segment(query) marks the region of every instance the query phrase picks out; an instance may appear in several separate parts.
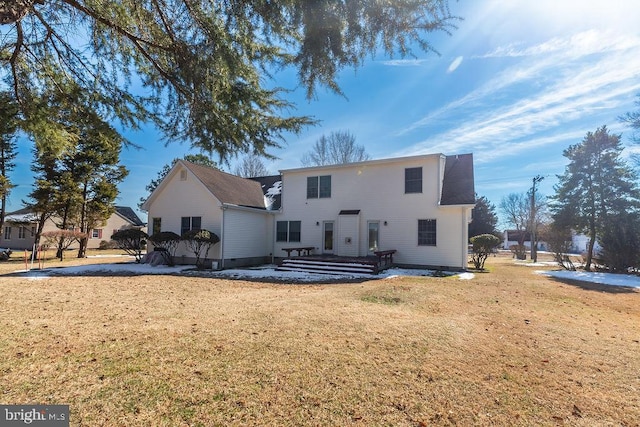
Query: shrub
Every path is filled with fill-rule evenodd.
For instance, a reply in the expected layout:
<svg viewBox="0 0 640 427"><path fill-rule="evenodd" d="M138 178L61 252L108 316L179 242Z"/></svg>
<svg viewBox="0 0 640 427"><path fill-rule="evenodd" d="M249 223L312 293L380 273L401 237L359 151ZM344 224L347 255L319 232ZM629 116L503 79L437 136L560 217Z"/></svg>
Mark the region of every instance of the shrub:
<svg viewBox="0 0 640 427"><path fill-rule="evenodd" d="M44 245L49 246L56 247L57 249L56 257L62 261L64 256L64 251L70 247L73 243L78 242L82 239L88 237L87 234L76 230L63 230L61 229L42 233L41 238L45 239Z"/></svg>
<svg viewBox="0 0 640 427"><path fill-rule="evenodd" d="M99 245L99 248L97 248L101 250L114 249L118 247L118 243L112 240L102 240Z"/></svg>
<svg viewBox="0 0 640 427"><path fill-rule="evenodd" d="M500 239L492 234L480 234L482 235L475 236L470 239L472 246L472 261L476 269L484 269L484 264L487 258L500 243Z"/></svg>
<svg viewBox="0 0 640 427"><path fill-rule="evenodd" d="M525 260L526 258L526 246L524 245L517 244L515 245L511 245L509 248L515 257L519 260Z"/></svg>
<svg viewBox="0 0 640 427"><path fill-rule="evenodd" d="M541 228L540 233L542 240L546 241L550 252L552 252L554 260L563 268L567 270L573 271L576 269L569 256L572 246L571 229L565 226L561 226L556 223L546 224Z"/></svg>
<svg viewBox="0 0 640 427"><path fill-rule="evenodd" d="M140 263L142 259L142 253L146 248L146 239L148 238L148 234L139 229L132 228L116 231L111 237L118 245L118 247L126 252L126 253L135 257L137 263Z"/></svg>
<svg viewBox="0 0 640 427"><path fill-rule="evenodd" d="M175 252L182 238L177 234L173 232L167 231L162 232L156 233L149 237L149 241L153 244L155 250L162 250L162 255L165 260L166 264L171 266L174 265L174 260Z"/></svg>
<svg viewBox="0 0 640 427"><path fill-rule="evenodd" d="M186 244L189 249L194 253L196 260L196 266L199 268L203 268L210 248L220 241L219 237L214 233L207 230L191 230L184 233L181 238Z"/></svg>

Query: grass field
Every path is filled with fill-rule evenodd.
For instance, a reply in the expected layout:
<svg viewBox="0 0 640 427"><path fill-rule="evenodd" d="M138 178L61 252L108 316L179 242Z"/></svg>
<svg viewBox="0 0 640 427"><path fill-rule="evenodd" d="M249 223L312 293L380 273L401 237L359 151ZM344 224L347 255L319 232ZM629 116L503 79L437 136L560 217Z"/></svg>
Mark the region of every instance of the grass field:
<svg viewBox="0 0 640 427"><path fill-rule="evenodd" d="M489 258L487 273L478 273L473 281L453 278L401 277L342 284L292 285L177 276L89 277L54 277L35 280L9 273L25 266L17 260L0 264L0 403L70 404L72 426L136 426L289 425L338 426L515 425L638 426L640 422L640 291L559 281L533 273L534 268L514 264L510 258ZM64 263L96 262L70 259Z"/></svg>

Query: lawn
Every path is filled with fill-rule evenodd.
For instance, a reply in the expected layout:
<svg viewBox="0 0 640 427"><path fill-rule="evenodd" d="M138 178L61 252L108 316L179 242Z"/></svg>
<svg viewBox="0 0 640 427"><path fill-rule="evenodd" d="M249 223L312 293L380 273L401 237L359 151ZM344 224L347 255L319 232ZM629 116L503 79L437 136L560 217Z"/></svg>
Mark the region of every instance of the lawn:
<svg viewBox="0 0 640 427"><path fill-rule="evenodd" d="M9 273L21 268L19 260L0 264L0 377L1 403L70 404L72 425L97 426L327 425L396 426L454 425L640 425L640 292L632 289L566 282L533 273L534 268L516 264L508 257L489 258L487 271L470 280L430 277L396 277L352 283L298 285L180 276L52 277L37 280ZM94 261L69 259L65 264Z"/></svg>

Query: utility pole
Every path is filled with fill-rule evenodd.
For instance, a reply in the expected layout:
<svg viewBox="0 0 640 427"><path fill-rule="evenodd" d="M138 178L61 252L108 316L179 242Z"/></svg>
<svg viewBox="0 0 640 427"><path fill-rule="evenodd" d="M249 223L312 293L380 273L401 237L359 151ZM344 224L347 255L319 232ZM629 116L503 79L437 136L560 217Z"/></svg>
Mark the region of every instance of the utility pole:
<svg viewBox="0 0 640 427"><path fill-rule="evenodd" d="M531 224L530 239L531 239L530 246L531 244L530 250L531 252L530 257L533 262L537 262L536 227L536 211L535 200L536 184L543 180L544 176L538 175L533 178L531 193L530 223Z"/></svg>

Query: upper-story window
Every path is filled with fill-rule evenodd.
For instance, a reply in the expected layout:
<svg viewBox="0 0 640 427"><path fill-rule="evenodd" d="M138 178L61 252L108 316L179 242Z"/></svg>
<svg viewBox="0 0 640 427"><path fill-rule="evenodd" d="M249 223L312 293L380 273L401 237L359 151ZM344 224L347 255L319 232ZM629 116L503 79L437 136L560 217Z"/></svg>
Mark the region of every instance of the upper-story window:
<svg viewBox="0 0 640 427"><path fill-rule="evenodd" d="M405 194L410 193L422 193L422 167L417 167L413 168L405 168Z"/></svg>
<svg viewBox="0 0 640 427"><path fill-rule="evenodd" d="M325 176L319 176L307 177L307 198L331 198L331 178L330 174Z"/></svg>

